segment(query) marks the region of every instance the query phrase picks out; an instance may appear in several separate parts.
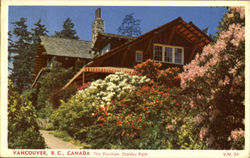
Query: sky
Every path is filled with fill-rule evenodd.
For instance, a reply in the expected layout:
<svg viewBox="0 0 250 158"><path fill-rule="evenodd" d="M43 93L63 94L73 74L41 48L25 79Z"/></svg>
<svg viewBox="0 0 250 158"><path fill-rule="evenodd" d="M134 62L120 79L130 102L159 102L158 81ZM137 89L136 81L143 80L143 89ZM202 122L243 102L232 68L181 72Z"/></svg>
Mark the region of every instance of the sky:
<svg viewBox="0 0 250 158"><path fill-rule="evenodd" d="M227 10L225 7L160 7L162 6L155 7L133 6L135 7L119 6L9 6L9 30L13 30L14 25L10 23L17 21L22 17L27 18L27 23L29 31L34 25L41 17L41 23L44 24L49 32L49 35L54 35L54 31L61 31L63 22L69 17L75 25L74 27L77 33L81 40L86 40L91 41L91 37L92 23L95 18L95 11L97 8L101 8L101 14L103 21L104 19L105 31L107 33L117 33L117 28L121 25L122 21L127 14L134 13L134 19L141 19L141 24L142 34L167 23L179 17L181 17L184 21L189 22L191 21L197 26L201 29L209 28L208 33L215 34L220 20L222 19L224 14Z"/></svg>

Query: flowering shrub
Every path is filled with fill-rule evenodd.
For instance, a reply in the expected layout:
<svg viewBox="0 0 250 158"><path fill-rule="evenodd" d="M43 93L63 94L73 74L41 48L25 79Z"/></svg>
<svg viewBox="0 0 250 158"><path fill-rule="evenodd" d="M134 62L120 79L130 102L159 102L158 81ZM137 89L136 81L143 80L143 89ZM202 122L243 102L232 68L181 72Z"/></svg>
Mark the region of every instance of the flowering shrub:
<svg viewBox="0 0 250 158"><path fill-rule="evenodd" d="M237 147L237 149L244 149L244 139L235 139L244 137L244 125L241 123L244 118L244 93L245 85L244 87L245 47L245 30L244 7L231 7L226 15L220 25L220 29L216 43L205 46L201 54L197 54L195 58L191 63L184 66L184 72L180 75L181 79L181 86L183 90L188 96L187 108L188 107L193 110L193 116L197 126L192 127L200 131L199 140L210 148L221 149L227 149L234 148L232 145L232 140Z"/></svg>
<svg viewBox="0 0 250 158"><path fill-rule="evenodd" d="M186 115L188 112L184 110L182 103L183 99L180 89L175 86L179 84L178 69L172 68L161 70L157 66L154 70L144 71L151 68L153 61L148 60L143 67L138 67L134 74L144 75L146 76L132 76L122 73L118 73L107 76L104 80L98 80L94 82L87 88L78 91L76 95L66 102L62 102L62 105L52 115L51 120L55 127L67 130L73 136L91 145L91 148L103 148L136 149L173 149L202 148L202 145L196 143L192 138L191 124L194 124L192 119ZM152 71L158 71L159 73L153 81L146 77Z"/></svg>
<svg viewBox="0 0 250 158"><path fill-rule="evenodd" d="M85 83L80 87L77 89L80 90L84 89L90 86L91 84L91 82L86 82L88 83Z"/></svg>
<svg viewBox="0 0 250 158"><path fill-rule="evenodd" d="M160 69L162 65L163 64L154 61L150 59L148 59L148 60L142 63L135 66L134 69L133 73L134 75L147 76L149 78L154 79L152 80L157 81L159 75L161 70Z"/></svg>
<svg viewBox="0 0 250 158"><path fill-rule="evenodd" d="M148 59L148 60L142 63L137 65L134 67L134 71L133 73L134 75L145 76L153 80L155 84L156 84L159 86L164 86L163 89L168 88L179 87L180 83L180 76L179 78L180 69L176 67L166 68L168 69L162 69L162 64L160 63L158 63L150 59Z"/></svg>
<svg viewBox="0 0 250 158"><path fill-rule="evenodd" d="M120 100L115 100L111 102L111 104L99 109L98 111L93 114L96 118L92 126L88 127L87 142L92 144L92 148L110 148L133 149L163 149L168 148L168 141L166 129L167 124L172 123L175 118L173 114L180 110L181 108L177 102L177 97L170 94L177 94L177 90L171 88L168 92L160 91L152 86L145 85Z"/></svg>
<svg viewBox="0 0 250 158"><path fill-rule="evenodd" d="M61 106L52 114L51 119L52 122L56 128L65 129L71 134L80 139L80 138L84 137L83 131L85 131L84 127L88 127L94 123L95 117L91 115L93 114L99 109L111 104L111 100L119 100L129 94L136 90L137 88L142 86L150 82L149 78L142 76L129 76L128 74L117 72L116 74L112 74L108 76L103 80L99 80L92 82L89 87L78 91L75 95L66 102L62 101Z"/></svg>
<svg viewBox="0 0 250 158"><path fill-rule="evenodd" d="M151 70L153 62L150 60L135 67L140 68L133 73L136 74L150 76L151 71L157 71L160 73L156 76L155 81L137 88L122 98L111 100L111 103L105 106L100 108L92 114L95 119L92 125L85 127L86 136L85 141L93 146L91 148L108 148L131 149L202 149L206 146L194 139L193 133L198 133L192 131L191 127L195 124L191 117L187 116L189 109L185 109L182 104L185 100L181 90L175 86L171 85L172 81L170 81L168 85L166 81L173 79L178 81L179 79L177 71L179 69L172 68L164 70L159 70L158 67ZM165 82L155 82L161 77L163 81L165 76ZM165 90L161 87L165 85ZM139 66L143 64L143 68Z"/></svg>

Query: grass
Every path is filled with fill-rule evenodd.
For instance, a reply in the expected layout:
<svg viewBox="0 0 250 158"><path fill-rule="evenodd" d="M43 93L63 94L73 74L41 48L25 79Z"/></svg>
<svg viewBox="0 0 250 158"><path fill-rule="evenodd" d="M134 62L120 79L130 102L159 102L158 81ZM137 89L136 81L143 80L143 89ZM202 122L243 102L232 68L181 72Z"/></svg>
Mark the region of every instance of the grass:
<svg viewBox="0 0 250 158"><path fill-rule="evenodd" d="M87 149L85 148L90 148L90 146L88 144L82 143L78 140L73 139L67 132L68 131L64 131L55 130L51 131L50 130L49 134L53 134L54 136L63 140L64 141L69 142L75 146L79 148L83 148Z"/></svg>

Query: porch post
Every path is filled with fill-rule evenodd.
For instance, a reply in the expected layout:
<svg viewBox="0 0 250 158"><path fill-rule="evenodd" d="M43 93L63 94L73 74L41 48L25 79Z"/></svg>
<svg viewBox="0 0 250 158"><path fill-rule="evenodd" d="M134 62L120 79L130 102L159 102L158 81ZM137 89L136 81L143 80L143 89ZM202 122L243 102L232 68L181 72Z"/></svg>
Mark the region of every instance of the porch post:
<svg viewBox="0 0 250 158"><path fill-rule="evenodd" d="M83 72L82 77L82 84L86 83L85 82L85 72Z"/></svg>

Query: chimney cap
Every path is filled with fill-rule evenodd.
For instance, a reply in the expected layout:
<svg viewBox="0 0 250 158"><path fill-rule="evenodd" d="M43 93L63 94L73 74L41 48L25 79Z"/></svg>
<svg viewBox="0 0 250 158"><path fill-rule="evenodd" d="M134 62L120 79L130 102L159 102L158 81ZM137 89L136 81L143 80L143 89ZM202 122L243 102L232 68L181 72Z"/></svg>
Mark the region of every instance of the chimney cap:
<svg viewBox="0 0 250 158"><path fill-rule="evenodd" d="M101 18L101 8L97 8L96 11L96 18Z"/></svg>

